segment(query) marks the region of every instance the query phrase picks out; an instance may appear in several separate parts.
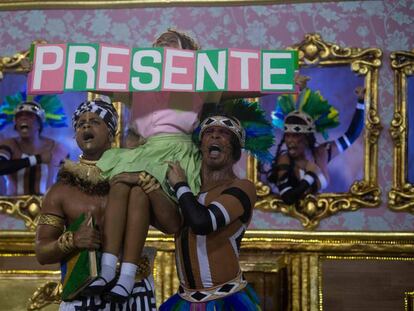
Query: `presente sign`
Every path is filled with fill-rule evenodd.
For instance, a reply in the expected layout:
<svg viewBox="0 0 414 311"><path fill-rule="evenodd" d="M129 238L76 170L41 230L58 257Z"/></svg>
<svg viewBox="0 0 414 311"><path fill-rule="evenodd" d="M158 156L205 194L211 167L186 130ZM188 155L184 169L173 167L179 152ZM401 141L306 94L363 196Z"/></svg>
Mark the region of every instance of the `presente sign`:
<svg viewBox="0 0 414 311"><path fill-rule="evenodd" d="M295 90L294 76L298 66L297 52L290 50L246 50L233 48L195 51L170 48L130 48L122 46L103 44L88 44L70 43L66 44L36 44L31 52L33 64L29 77L29 94L56 93L71 91L94 91L129 92L152 91L203 92L226 91L249 92L291 92Z"/></svg>

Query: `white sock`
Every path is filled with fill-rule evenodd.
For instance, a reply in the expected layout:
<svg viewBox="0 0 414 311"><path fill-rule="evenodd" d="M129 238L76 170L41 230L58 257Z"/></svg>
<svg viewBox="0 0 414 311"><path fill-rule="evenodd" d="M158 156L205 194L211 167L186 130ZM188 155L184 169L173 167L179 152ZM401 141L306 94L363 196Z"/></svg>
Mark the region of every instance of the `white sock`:
<svg viewBox="0 0 414 311"><path fill-rule="evenodd" d="M119 284L123 286L127 290L127 294L125 291L121 286L118 286L115 285L111 291L112 292L116 293L123 296L126 296L132 292L133 287L135 283L135 278L137 269L137 265L131 263L125 262L124 261L121 265L121 269L120 276L117 282L117 285Z"/></svg>
<svg viewBox="0 0 414 311"><path fill-rule="evenodd" d="M103 253L101 259L101 267L100 276L106 280L98 279L91 283L91 286L102 286L109 282L115 278L116 270L116 265L118 260L117 256L114 255L109 253Z"/></svg>

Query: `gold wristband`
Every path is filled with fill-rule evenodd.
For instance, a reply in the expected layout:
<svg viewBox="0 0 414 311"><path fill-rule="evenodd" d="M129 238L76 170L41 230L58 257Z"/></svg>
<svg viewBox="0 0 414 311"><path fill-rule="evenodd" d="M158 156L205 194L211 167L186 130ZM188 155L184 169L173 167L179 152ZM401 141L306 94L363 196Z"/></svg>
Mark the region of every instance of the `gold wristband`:
<svg viewBox="0 0 414 311"><path fill-rule="evenodd" d="M58 238L58 242L57 244L59 248L62 252L66 254L70 253L76 249L75 245L74 244L73 232L71 231L66 231Z"/></svg>
<svg viewBox="0 0 414 311"><path fill-rule="evenodd" d="M64 219L61 217L51 214L42 214L39 216L38 225L48 225L53 226L61 230L62 231L64 231Z"/></svg>

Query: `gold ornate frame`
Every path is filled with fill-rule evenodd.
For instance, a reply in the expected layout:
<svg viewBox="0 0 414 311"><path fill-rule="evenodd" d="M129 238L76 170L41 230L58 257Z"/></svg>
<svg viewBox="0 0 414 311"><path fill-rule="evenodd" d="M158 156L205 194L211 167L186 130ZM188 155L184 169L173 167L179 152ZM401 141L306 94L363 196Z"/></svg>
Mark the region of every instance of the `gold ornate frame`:
<svg viewBox="0 0 414 311"><path fill-rule="evenodd" d="M38 218L42 202L42 197L33 195L24 195L22 196L9 196L11 197L3 196L0 197L0 212L13 217L18 218L23 220L26 228L31 231L35 231L38 222Z"/></svg>
<svg viewBox="0 0 414 311"><path fill-rule="evenodd" d="M20 73L24 74L28 72L30 68L29 57L30 49L16 53L12 56L8 56L0 57L0 82L3 78L5 73ZM35 40L32 44L36 44L47 43L43 40Z"/></svg>
<svg viewBox="0 0 414 311"><path fill-rule="evenodd" d="M269 185L261 182L258 176L257 161L252 157L248 157L247 170L247 177L256 184L258 199L256 207L265 211L280 212L300 220L305 229L315 229L321 220L342 211L352 211L362 208L380 206L380 189L378 185L377 178L378 138L382 128L377 108L377 98L378 70L381 65L382 51L376 48L365 48L341 47L332 43L325 42L319 34L306 34L304 41L287 48L297 50L299 54L299 63L300 67L317 66L350 66L351 70L357 74L365 76L366 98L365 96L366 107L365 130L364 144L365 148L364 157L364 179L354 182L347 193L324 193L317 195L309 195L299 203L299 208L292 205L286 205L279 196L272 193Z"/></svg>
<svg viewBox="0 0 414 311"><path fill-rule="evenodd" d="M31 231L35 231L42 202L42 197L34 195L24 195L22 196L0 196L0 212L13 217L18 218L23 220L26 228ZM0 57L0 84L5 74L10 73L26 74L30 68L30 64L29 60L30 56L30 49L18 52L11 56ZM119 120L117 129L117 133L113 145L115 147L119 147L121 143L123 118L122 105L120 102L113 102L114 105L118 113ZM91 100L95 98L99 95L97 94L88 92L88 99ZM46 43L46 40L37 40L32 43L34 44Z"/></svg>
<svg viewBox="0 0 414 311"><path fill-rule="evenodd" d="M41 204L41 196L34 196L26 195L24 196L20 196L10 197L0 196L0 212L13 217L22 219L27 229L31 231L34 231L36 227ZM28 72L29 68L29 57L30 49L18 52L11 56L0 57L0 83L6 73L19 73L24 74ZM45 40L37 40L32 43L45 43Z"/></svg>
<svg viewBox="0 0 414 311"><path fill-rule="evenodd" d="M394 115L391 124L390 133L394 143L394 153L393 182L392 187L388 195L389 202L389 208L395 211L414 213L414 185L408 182L407 177L407 148L408 128L407 109L408 105L407 90L407 76L414 76L414 50L410 51L398 51L391 53L390 57L391 61L391 67L394 72Z"/></svg>

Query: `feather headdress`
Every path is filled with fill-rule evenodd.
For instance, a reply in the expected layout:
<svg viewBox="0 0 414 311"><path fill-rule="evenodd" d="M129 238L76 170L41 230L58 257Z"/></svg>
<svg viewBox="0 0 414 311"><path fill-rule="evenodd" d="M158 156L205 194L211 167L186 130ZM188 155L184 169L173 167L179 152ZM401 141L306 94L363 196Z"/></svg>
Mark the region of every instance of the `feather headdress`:
<svg viewBox="0 0 414 311"><path fill-rule="evenodd" d="M60 127L66 127L67 125L66 120L67 118L64 112L63 106L58 96L54 95L38 95L29 100L26 91L23 91L6 97L0 106L0 129L4 128L7 125L12 123L16 112L16 108L23 102L30 101L36 102L45 112L44 124L55 128Z"/></svg>
<svg viewBox="0 0 414 311"><path fill-rule="evenodd" d="M337 127L339 124L339 112L323 98L319 91L313 91L305 87L298 96L293 94L286 94L279 96L277 102L275 110L271 114L273 127L274 126L287 132L306 133L319 132L326 140L328 137L328 129ZM289 121L288 125L285 121L288 116L294 116L301 119L304 124L293 124Z"/></svg>
<svg viewBox="0 0 414 311"><path fill-rule="evenodd" d="M272 156L269 151L274 142L274 132L271 123L266 119L264 110L262 110L258 102L244 99L235 100L227 101L220 103L219 108L214 111L209 111L207 115L221 114L233 117L240 121L241 125L244 129L245 133L245 137L244 148L250 152L261 161L271 162ZM199 141L199 137L200 127L197 127L194 132L193 138L197 141Z"/></svg>

